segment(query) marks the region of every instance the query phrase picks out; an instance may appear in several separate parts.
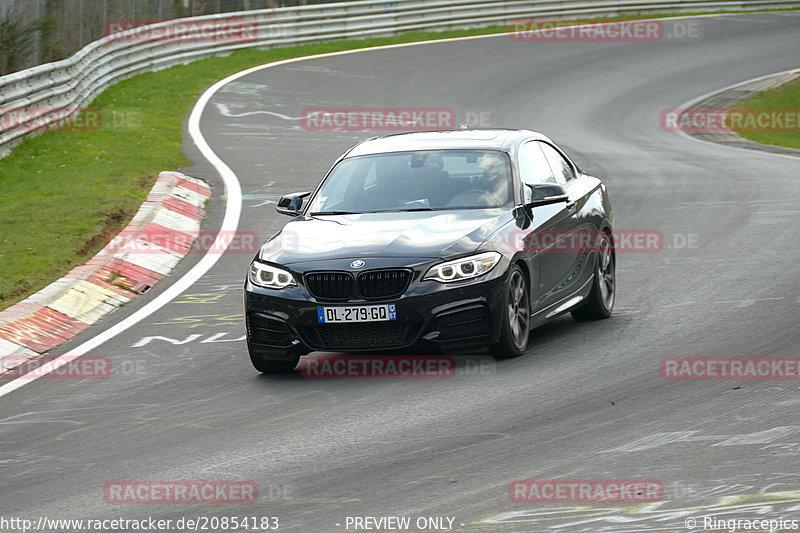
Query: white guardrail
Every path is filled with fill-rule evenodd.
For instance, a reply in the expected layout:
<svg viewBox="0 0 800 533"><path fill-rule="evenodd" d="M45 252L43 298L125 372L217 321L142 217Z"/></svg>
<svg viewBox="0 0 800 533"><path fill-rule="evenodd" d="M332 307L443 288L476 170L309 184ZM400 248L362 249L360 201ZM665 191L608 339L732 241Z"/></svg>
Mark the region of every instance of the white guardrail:
<svg viewBox="0 0 800 533"><path fill-rule="evenodd" d="M112 34L89 44L68 59L41 65L0 77L0 157L7 155L12 147L27 135L51 127L85 106L109 85L138 73L155 70L245 48L266 48L342 39L388 36L412 30L443 30L506 24L517 19L550 16L611 16L626 13L698 12L716 10L747 10L800 7L800 0L779 1L763 0L737 1L678 0L391 0L362 0L357 1L230 13L166 21Z"/></svg>

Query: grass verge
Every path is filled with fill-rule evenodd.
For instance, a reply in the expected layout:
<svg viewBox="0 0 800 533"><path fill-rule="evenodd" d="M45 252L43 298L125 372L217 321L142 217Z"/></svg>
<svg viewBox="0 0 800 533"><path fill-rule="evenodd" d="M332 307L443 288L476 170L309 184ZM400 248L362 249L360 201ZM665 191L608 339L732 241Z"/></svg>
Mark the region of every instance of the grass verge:
<svg viewBox="0 0 800 533"><path fill-rule="evenodd" d="M217 80L252 66L294 57L366 47L464 36L508 32L508 25L472 29L441 32L410 32L394 37L334 42L265 50L243 50L225 57L211 58L153 73L141 74L112 86L99 95L90 106L102 119L102 126L95 129L76 127L47 132L26 140L7 157L0 160L0 311L40 289L91 257L127 224L146 196L159 171L179 168L191 164L180 150L183 120L201 91ZM637 19L641 14L617 17L584 19L570 23ZM676 16L672 14L646 16L650 18Z"/></svg>
<svg viewBox="0 0 800 533"><path fill-rule="evenodd" d="M782 125L785 130L794 129L796 131L747 131L749 127L743 126L738 128L734 125L733 129L742 137L764 144L779 145L800 149L800 133L797 129L800 117L800 77L779 87L768 90L745 99L737 103L734 109L741 111L747 116L754 117L752 111L777 110L784 110L780 115L785 119L793 114L794 126L790 127L789 122L784 120Z"/></svg>

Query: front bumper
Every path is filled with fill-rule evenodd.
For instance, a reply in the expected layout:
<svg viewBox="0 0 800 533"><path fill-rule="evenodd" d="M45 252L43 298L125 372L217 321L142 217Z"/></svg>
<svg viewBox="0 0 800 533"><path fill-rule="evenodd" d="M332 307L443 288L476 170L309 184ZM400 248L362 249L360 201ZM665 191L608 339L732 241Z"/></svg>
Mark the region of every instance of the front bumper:
<svg viewBox="0 0 800 533"><path fill-rule="evenodd" d="M314 351L355 352L434 347L443 353L459 353L487 347L499 339L507 265L498 265L493 271L479 279L453 284L445 284L434 281L420 281L421 271L415 270L414 279L404 293L398 297L389 299L352 300L345 302L317 301L304 287L300 276L298 285L279 290L265 289L254 285L248 280L245 285L244 302L248 344L250 350L267 358L285 360ZM397 320L379 322L319 324L317 310L319 306L352 306L394 303L397 310Z"/></svg>

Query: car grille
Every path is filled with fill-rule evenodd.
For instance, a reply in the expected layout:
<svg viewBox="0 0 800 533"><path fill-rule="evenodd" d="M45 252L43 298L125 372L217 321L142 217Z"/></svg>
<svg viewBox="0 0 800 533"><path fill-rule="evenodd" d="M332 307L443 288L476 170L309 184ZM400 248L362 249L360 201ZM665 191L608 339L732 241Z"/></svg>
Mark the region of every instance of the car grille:
<svg viewBox="0 0 800 533"><path fill-rule="evenodd" d="M360 274L357 279L359 293L364 298L390 298L398 296L403 293L410 283L411 277L411 270L394 269L392 270L385 270L367 271Z"/></svg>
<svg viewBox="0 0 800 533"><path fill-rule="evenodd" d="M291 333L286 323L260 314L250 314L247 318L247 327L248 337L252 343L283 347L291 345Z"/></svg>
<svg viewBox="0 0 800 533"><path fill-rule="evenodd" d="M358 295L364 299L391 298L401 295L407 288L411 280L412 271L404 269L369 270L358 274L357 281L350 272L313 272L305 274L305 283L308 290L315 298L323 300L348 300L356 297L356 284Z"/></svg>
<svg viewBox="0 0 800 533"><path fill-rule="evenodd" d="M353 297L354 293L354 280L351 274L344 272L319 272L305 274L305 280L307 289L315 298L329 300L347 300Z"/></svg>
<svg viewBox="0 0 800 533"><path fill-rule="evenodd" d="M384 322L382 323L326 324L301 328L300 332L305 342L314 348L325 350L348 350L381 349L393 348L405 346L413 342L420 326L418 323L406 323Z"/></svg>

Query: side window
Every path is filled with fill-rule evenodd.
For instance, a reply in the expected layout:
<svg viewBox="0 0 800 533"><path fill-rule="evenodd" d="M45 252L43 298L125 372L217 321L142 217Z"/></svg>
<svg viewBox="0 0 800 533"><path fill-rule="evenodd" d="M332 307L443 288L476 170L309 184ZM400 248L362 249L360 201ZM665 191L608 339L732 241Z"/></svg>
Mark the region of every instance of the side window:
<svg viewBox="0 0 800 533"><path fill-rule="evenodd" d="M525 184L548 183L556 183L556 179L550 166L545 156L540 147L541 143L533 141L522 145L519 150L519 164L521 181ZM525 186L523 192L523 197L525 202L529 202L531 198L531 192L530 188Z"/></svg>
<svg viewBox="0 0 800 533"><path fill-rule="evenodd" d="M529 142L521 146L519 153L519 158L520 176L523 183L531 184L540 183L556 183L556 179L550 166L545 156L540 147L540 143L536 142Z"/></svg>
<svg viewBox="0 0 800 533"><path fill-rule="evenodd" d="M563 185L567 182L575 177L572 167L566 159L555 149L551 146L545 143L539 143L547 159L555 174L557 183Z"/></svg>

